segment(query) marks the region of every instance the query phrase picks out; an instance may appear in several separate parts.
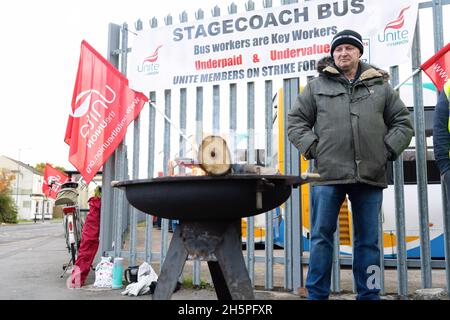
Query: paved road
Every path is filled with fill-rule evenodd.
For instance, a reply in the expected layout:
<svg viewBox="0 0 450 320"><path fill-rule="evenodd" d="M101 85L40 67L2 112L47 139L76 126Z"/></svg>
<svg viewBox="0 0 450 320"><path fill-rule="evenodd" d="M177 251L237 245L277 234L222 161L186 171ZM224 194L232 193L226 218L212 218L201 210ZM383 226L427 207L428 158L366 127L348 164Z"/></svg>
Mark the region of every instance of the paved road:
<svg viewBox="0 0 450 320"><path fill-rule="evenodd" d="M50 300L151 300L152 296L148 295L136 297L123 296L119 293L123 290L99 289L93 288L95 273L91 271L86 281L86 285L79 289L68 289L66 285L68 274L61 278L63 264L67 263L70 258L65 243L63 230L61 221L47 221L34 223L14 225L0 225L0 300L35 300L39 299ZM216 300L217 298L213 289L203 289L199 290L183 288L171 296L173 300ZM286 292L255 290L256 299L263 300L303 300L298 295ZM409 290L413 292L420 287L420 269L408 271ZM387 291L392 294L396 292L396 270L387 270L385 280ZM433 270L433 286L439 288L445 288L445 270ZM351 288L351 270L342 269L341 274L342 289ZM354 300L354 294L342 293L329 297L338 300ZM387 295L386 299L395 299L395 295Z"/></svg>
<svg viewBox="0 0 450 320"><path fill-rule="evenodd" d="M56 222L40 222L28 224L10 225L0 225L0 271L2 286L2 290L0 290L0 299L61 299L61 290L66 290L64 283L65 279L58 278L62 271L62 266L69 258L65 243L62 225L62 221ZM49 290L49 288L56 290Z"/></svg>
<svg viewBox="0 0 450 320"><path fill-rule="evenodd" d="M30 251L53 239L63 239L63 233L62 222L47 222L43 223L40 221L36 223L12 225L4 225L0 226L0 263L3 263L3 259L5 259L25 251Z"/></svg>
<svg viewBox="0 0 450 320"><path fill-rule="evenodd" d="M68 262L69 256L65 244L62 222L51 222L47 221L27 224L11 225L0 225L0 281L1 285L0 300L128 300L151 300L152 296L148 295L136 297L123 296L119 293L123 290L99 289L93 288L92 284L95 279L95 273L91 271L86 281L86 285L80 289L68 289L66 285L68 274L61 278L63 264ZM215 293L212 289L205 289L199 290L182 288L172 296L172 300L217 300ZM301 299L297 295L281 292L274 292L256 291L256 298L264 300L286 299L284 300Z"/></svg>

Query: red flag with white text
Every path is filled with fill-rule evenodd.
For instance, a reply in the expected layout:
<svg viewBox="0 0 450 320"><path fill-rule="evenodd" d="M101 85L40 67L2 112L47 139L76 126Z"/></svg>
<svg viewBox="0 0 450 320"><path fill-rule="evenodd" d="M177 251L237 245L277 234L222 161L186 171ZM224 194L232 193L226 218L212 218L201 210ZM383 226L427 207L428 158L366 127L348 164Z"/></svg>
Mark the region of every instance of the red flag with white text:
<svg viewBox="0 0 450 320"><path fill-rule="evenodd" d="M72 109L69 117L64 141L70 146L69 155L69 160L79 171L88 184L124 138L128 126L139 114L148 98L143 94L130 89L128 85L128 79L103 57L91 46L86 41L82 41L80 58L75 86L72 101Z"/></svg>
<svg viewBox="0 0 450 320"><path fill-rule="evenodd" d="M44 179L42 187L42 191L48 198L56 199L57 192L60 190L62 184L68 181L68 176L60 171L51 166L50 164L46 163L44 174Z"/></svg>
<svg viewBox="0 0 450 320"><path fill-rule="evenodd" d="M445 83L448 79L450 75L450 43L449 43L441 49L433 56L421 65L420 67L428 76L432 81L438 90L441 91Z"/></svg>

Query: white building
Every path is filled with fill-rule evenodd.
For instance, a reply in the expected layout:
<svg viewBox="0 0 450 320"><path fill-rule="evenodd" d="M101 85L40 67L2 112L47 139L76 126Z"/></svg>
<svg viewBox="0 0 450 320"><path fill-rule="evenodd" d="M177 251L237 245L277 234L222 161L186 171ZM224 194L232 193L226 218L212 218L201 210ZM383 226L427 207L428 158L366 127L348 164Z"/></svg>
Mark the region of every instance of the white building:
<svg viewBox="0 0 450 320"><path fill-rule="evenodd" d="M11 195L16 204L18 211L18 220L25 220L42 219L42 213L44 213L44 219L51 219L53 215L54 200L43 194L42 187L44 177L45 176L34 168L24 163L2 155L0 155L0 168L6 172L15 175L15 179L11 183Z"/></svg>

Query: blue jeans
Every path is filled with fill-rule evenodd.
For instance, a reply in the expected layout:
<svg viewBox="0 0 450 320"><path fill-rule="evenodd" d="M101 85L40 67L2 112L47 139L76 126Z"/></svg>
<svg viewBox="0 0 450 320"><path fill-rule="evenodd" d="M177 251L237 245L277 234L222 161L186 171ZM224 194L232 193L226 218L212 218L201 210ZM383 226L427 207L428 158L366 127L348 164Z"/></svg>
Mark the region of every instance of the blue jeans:
<svg viewBox="0 0 450 320"><path fill-rule="evenodd" d="M382 188L372 186L365 184L351 184L316 186L312 187L312 218L310 260L306 283L306 288L308 292L308 299L314 300L319 299L328 299L330 291L333 245L333 235L336 230L338 214L347 193L351 202L354 237L353 242L353 271L357 292L357 300L378 300L380 288L380 253L378 238L379 215L382 203Z"/></svg>

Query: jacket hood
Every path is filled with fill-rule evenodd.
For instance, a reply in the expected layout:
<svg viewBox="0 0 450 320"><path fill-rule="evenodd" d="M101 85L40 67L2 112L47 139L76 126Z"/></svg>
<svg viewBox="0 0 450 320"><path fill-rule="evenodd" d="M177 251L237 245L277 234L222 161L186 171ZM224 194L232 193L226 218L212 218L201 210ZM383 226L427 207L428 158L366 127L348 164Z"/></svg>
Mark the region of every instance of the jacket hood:
<svg viewBox="0 0 450 320"><path fill-rule="evenodd" d="M361 66L361 71L360 80L366 80L374 78L382 78L386 81L390 79L389 73L373 65L362 62L360 62ZM317 70L320 75L331 77L339 77L341 74L339 70L336 66L332 57L330 56L326 56L318 61Z"/></svg>

